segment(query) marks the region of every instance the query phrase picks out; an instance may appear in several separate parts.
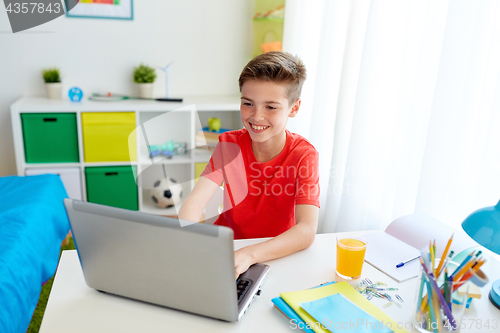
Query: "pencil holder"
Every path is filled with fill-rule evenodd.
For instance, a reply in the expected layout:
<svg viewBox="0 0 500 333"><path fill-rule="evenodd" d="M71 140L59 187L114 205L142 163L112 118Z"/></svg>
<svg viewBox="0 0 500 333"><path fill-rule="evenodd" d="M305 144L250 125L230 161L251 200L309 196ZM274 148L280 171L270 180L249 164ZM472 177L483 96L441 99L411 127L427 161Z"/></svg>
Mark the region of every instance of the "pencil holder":
<svg viewBox="0 0 500 333"><path fill-rule="evenodd" d="M435 259L435 268L430 267L426 269L421 265L420 272L417 282L415 304L412 319L413 328L420 332L460 332L460 328L465 328L465 324L462 320L468 298L469 281L462 282L454 281L450 277L460 265L452 261L448 261L441 270L441 272L436 272L439 263L439 259ZM445 268L447 271L445 275Z"/></svg>

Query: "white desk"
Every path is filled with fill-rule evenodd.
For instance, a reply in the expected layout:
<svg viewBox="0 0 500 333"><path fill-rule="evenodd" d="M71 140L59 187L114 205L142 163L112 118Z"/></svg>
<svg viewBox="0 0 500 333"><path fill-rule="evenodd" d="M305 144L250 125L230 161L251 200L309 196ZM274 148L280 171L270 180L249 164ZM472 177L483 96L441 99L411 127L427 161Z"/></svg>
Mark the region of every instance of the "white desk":
<svg viewBox="0 0 500 333"><path fill-rule="evenodd" d="M253 332L302 332L291 328L290 321L275 308L271 300L282 292L306 289L335 279L336 234L319 234L310 248L287 257L267 262L271 267L270 272L263 286L261 296L256 298L239 323L229 323L102 293L86 286L76 251L65 251L62 256L39 333L68 332L76 333L121 332ZM368 277L373 281L385 282L390 286L399 288L398 294L405 300L401 309L393 305L383 310L397 322L410 323L416 286L416 279L398 283L365 262L362 277ZM471 308L467 310L465 318L481 319L483 324L489 319L490 329L483 328L481 332L498 332L500 328L500 311L493 306L487 298L491 285L491 280L498 276L500 264L490 258L483 269L490 279L490 283L482 288L483 299L473 301ZM242 240L234 242L237 249L263 240ZM373 303L381 308L388 301L379 299L372 299ZM474 326L461 332L478 332ZM492 328L493 320L497 321L497 330Z"/></svg>

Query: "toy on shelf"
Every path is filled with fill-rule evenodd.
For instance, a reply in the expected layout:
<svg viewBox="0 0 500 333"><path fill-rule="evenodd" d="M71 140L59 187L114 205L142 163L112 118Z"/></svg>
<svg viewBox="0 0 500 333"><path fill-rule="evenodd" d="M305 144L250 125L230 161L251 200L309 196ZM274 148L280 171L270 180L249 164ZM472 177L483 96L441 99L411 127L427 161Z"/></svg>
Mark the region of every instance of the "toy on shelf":
<svg viewBox="0 0 500 333"><path fill-rule="evenodd" d="M219 131L221 127L221 123L220 118L214 117L210 117L212 118L208 118L208 127L209 131L213 132L217 132Z"/></svg>
<svg viewBox="0 0 500 333"><path fill-rule="evenodd" d="M158 180L154 184L154 188L150 192L151 198L156 205L161 208L169 208L180 203L182 196L182 187L177 183L175 179L168 177Z"/></svg>
<svg viewBox="0 0 500 333"><path fill-rule="evenodd" d="M173 61L167 65L163 67L158 66L158 68L165 72L165 88L166 92L165 97L168 98L169 98L169 69L173 62Z"/></svg>
<svg viewBox="0 0 500 333"><path fill-rule="evenodd" d="M80 102L83 97L83 93L81 89L77 87L73 87L69 89L68 94L70 101L75 102Z"/></svg>
<svg viewBox="0 0 500 333"><path fill-rule="evenodd" d="M149 156L152 158L160 155L165 156L170 159L175 155L182 155L186 153L187 149L187 143L183 142L178 142L170 140L161 145L152 145L148 146L149 152Z"/></svg>

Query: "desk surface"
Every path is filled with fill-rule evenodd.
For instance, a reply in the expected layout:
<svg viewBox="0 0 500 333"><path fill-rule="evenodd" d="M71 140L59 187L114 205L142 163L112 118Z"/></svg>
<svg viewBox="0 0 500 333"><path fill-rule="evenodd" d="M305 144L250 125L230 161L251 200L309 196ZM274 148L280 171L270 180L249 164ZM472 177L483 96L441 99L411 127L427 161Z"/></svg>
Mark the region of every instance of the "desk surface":
<svg viewBox="0 0 500 333"><path fill-rule="evenodd" d="M229 323L183 312L102 293L90 288L86 285L76 251L64 251L60 262L42 323L40 333L47 333L69 331L74 333L85 332L173 332L293 332L289 319L273 306L271 299L278 296L280 292L303 290L335 279L336 234L319 234L310 248L287 257L267 262L272 267L262 289L262 294L253 301L249 309L239 322ZM497 332L500 327L500 310L496 309L487 298L493 278L498 276L500 264L491 259L482 267L491 280L482 290L482 299L473 301L471 308L466 311L467 328L460 332L478 332L475 326L477 322L468 319L481 319L483 325L489 318L490 328L483 328L480 332ZM365 262L361 278L368 277L373 281L381 281L392 287L400 288L398 292L404 300L403 307L399 308L393 305L383 310L397 322L409 325L416 291L416 279L398 283ZM263 241L264 240L243 240L235 241L235 249ZM372 299L373 303L381 308L388 302L381 299ZM498 328L493 329L495 319Z"/></svg>

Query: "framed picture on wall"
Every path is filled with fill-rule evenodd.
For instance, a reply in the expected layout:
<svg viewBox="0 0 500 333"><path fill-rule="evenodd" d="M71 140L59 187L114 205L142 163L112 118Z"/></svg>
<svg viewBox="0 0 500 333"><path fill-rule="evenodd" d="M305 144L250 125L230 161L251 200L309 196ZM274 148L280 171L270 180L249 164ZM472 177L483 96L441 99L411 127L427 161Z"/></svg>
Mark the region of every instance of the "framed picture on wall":
<svg viewBox="0 0 500 333"><path fill-rule="evenodd" d="M68 17L89 18L118 19L133 20L133 0L65 0L66 10L67 8L66 15Z"/></svg>

